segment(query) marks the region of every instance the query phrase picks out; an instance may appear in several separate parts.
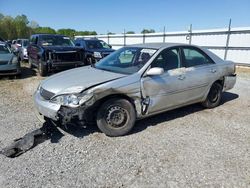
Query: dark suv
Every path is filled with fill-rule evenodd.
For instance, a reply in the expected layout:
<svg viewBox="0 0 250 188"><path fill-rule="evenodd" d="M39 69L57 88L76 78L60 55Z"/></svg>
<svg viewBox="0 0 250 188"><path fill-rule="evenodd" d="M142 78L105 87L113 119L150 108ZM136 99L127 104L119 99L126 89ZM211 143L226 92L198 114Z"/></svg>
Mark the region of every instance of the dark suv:
<svg viewBox="0 0 250 188"><path fill-rule="evenodd" d="M116 50L112 49L112 46L108 44L103 41L96 38L77 38L75 41L75 45L80 47L84 49L85 51L85 62L89 63L87 64L92 64L98 61L104 57Z"/></svg>
<svg viewBox="0 0 250 188"><path fill-rule="evenodd" d="M84 65L84 51L81 47L76 47L69 37L63 35L49 34L36 34L31 36L30 40L30 44L27 49L29 60L29 65L31 69L34 66L38 67L38 70L41 76L46 76L48 72L54 69L62 69L80 66Z"/></svg>

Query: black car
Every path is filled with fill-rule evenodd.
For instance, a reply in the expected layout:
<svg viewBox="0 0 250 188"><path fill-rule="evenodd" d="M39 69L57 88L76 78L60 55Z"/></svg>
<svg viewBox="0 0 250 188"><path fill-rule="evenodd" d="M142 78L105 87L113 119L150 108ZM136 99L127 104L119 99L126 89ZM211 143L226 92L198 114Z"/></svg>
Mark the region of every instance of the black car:
<svg viewBox="0 0 250 188"><path fill-rule="evenodd" d="M65 69L84 65L84 51L81 47L76 47L73 42L69 37L63 35L51 34L36 34L31 36L30 40L30 44L27 49L29 59L29 65L31 69L34 66L38 67L39 74L42 76L46 76L49 71L56 69Z"/></svg>
<svg viewBox="0 0 250 188"><path fill-rule="evenodd" d="M112 49L112 46L108 44L103 41L96 38L77 38L75 41L75 45L80 47L84 49L85 51L85 60L88 64L92 64L98 61L104 57L116 50Z"/></svg>

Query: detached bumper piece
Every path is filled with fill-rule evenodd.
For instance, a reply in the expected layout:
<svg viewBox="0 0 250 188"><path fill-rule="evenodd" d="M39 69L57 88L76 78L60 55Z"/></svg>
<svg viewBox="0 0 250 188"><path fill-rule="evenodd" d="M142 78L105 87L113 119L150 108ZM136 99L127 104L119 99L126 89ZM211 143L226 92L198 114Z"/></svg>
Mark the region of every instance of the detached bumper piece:
<svg viewBox="0 0 250 188"><path fill-rule="evenodd" d="M4 155L7 157L14 158L19 156L29 150L33 148L39 144L49 139L51 139L51 142L57 142L60 138L64 136L51 121L46 121L41 128L28 133L22 137L18 139L15 139L13 143L9 146L0 151L0 154Z"/></svg>

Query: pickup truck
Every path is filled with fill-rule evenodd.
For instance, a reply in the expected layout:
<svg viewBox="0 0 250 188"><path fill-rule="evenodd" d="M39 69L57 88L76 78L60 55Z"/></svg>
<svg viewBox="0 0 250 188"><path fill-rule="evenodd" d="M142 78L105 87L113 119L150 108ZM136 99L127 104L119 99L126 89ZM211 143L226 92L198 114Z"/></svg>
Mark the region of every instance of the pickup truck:
<svg viewBox="0 0 250 188"><path fill-rule="evenodd" d="M46 76L50 72L55 69L66 69L85 65L84 56L84 51L81 47L76 47L69 37L63 35L53 34L36 34L31 36L29 45L27 49L29 65L30 68L37 67L38 71L41 76Z"/></svg>

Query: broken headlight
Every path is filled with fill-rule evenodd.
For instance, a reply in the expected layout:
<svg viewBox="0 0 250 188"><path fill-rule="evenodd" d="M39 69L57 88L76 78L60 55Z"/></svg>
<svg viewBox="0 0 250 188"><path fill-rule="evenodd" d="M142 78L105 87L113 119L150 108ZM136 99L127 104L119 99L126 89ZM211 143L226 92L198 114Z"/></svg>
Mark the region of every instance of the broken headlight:
<svg viewBox="0 0 250 188"><path fill-rule="evenodd" d="M89 94L68 94L60 95L56 96L51 99L51 102L54 103L65 106L72 107L76 107L80 106L91 99L93 96L93 94L91 93Z"/></svg>
<svg viewBox="0 0 250 188"><path fill-rule="evenodd" d="M93 56L96 58L102 58L102 56L100 52L94 52Z"/></svg>

